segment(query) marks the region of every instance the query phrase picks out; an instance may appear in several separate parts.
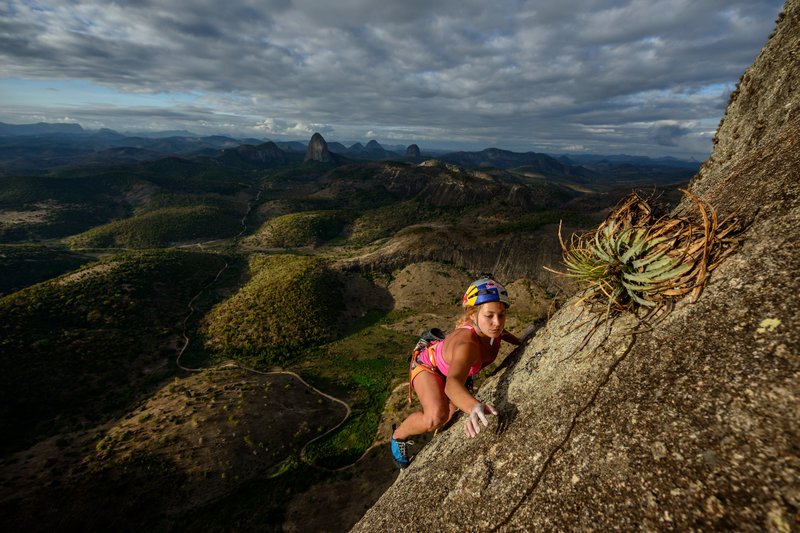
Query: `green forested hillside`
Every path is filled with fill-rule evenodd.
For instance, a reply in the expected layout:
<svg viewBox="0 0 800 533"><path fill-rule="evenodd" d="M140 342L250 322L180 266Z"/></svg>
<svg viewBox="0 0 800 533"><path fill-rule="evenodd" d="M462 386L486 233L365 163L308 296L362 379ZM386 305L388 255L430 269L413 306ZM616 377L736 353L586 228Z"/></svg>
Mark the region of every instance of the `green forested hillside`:
<svg viewBox="0 0 800 533"><path fill-rule="evenodd" d="M200 218L195 222L204 229L194 231L186 227L175 229L179 237L199 233L202 237L209 234L208 226L219 226L214 235L226 236L235 223L227 216L229 208L221 205L232 201L236 194L251 187L258 174L201 160L194 161L172 157L155 161L121 166L88 166L63 169L50 174L33 176L15 175L0 176L0 242L8 243L39 239L59 238L84 232L115 219L127 218L137 212L169 207L219 206L223 212L214 217L208 209L182 213L188 217ZM151 219L141 231L150 235L131 245L136 247L158 245L163 236L158 236L152 226L162 224ZM138 240L134 235L120 236L121 245ZM166 224L185 225L173 216ZM130 233L126 227L110 230ZM151 199L156 205L149 206Z"/></svg>
<svg viewBox="0 0 800 533"><path fill-rule="evenodd" d="M116 178L104 182L88 179L59 179L51 177L31 176L0 176L0 242L6 243L55 238L77 233L107 221L113 217L123 215L125 210L119 199L114 199L125 186Z"/></svg>
<svg viewBox="0 0 800 533"><path fill-rule="evenodd" d="M451 223L457 220L463 209L458 208L439 208L428 205L420 199L412 198L398 201L386 206L362 210L353 222L348 238L348 242L354 245L364 245L379 239L390 237L410 225L426 222L435 221L442 223Z"/></svg>
<svg viewBox="0 0 800 533"><path fill-rule="evenodd" d="M94 260L92 257L70 252L64 249L33 245L0 245L0 296L19 290L28 286L57 276L75 269L81 265Z"/></svg>
<svg viewBox="0 0 800 533"><path fill-rule="evenodd" d="M317 245L337 237L351 217L344 211L329 210L293 213L277 217L264 224L257 232L247 239L247 244L263 247L291 247L291 248Z"/></svg>
<svg viewBox="0 0 800 533"><path fill-rule="evenodd" d="M94 424L136 401L139 395L162 380L171 370L170 359L174 357L175 342L190 299L216 275L226 260L217 254L181 251L147 251L113 256L51 281L38 284L0 299L0 430L4 436L2 450L16 449L38 437Z"/></svg>
<svg viewBox="0 0 800 533"><path fill-rule="evenodd" d="M341 302L339 280L321 260L312 257L285 255L268 256L256 255L250 259L251 279L235 294L210 312L207 319L206 343L209 348L239 358L245 358L268 364L287 360L303 349L331 338L334 333Z"/></svg>
<svg viewBox="0 0 800 533"><path fill-rule="evenodd" d="M171 207L152 210L140 215L98 226L69 239L70 246L74 248L92 248L105 247L138 248L161 247L176 243L200 239L214 239L234 236L242 229L237 213L210 206L201 205L188 207Z"/></svg>

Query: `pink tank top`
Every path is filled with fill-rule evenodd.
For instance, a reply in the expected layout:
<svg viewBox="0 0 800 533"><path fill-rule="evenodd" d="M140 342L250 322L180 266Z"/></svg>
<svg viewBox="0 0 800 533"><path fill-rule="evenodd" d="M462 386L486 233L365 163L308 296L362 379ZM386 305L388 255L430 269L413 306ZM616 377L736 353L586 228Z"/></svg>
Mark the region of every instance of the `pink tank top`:
<svg viewBox="0 0 800 533"><path fill-rule="evenodd" d="M447 376L449 372L449 365L444 359L443 354L445 341L441 341L435 347L435 366L443 375ZM469 368L468 376L473 376L479 372L484 365L482 358ZM480 343L480 338L472 325L467 324L458 327L460 328L469 328L476 340ZM494 360L486 362L487 365ZM501 342L499 338L497 342Z"/></svg>

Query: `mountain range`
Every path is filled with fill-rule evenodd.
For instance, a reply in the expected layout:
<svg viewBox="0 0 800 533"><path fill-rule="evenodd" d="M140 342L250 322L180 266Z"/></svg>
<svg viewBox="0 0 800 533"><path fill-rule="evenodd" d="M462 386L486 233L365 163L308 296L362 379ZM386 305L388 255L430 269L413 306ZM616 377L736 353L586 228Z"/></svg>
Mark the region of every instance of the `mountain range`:
<svg viewBox="0 0 800 533"><path fill-rule="evenodd" d="M76 124L50 124L46 123L15 125L0 123L0 176L19 173L40 174L77 166L126 164L151 161L170 156L192 159L203 158L219 159L229 162L239 158L241 164L264 168L293 161L301 161L308 147L308 142L296 141L273 142L250 138L239 139L225 136L195 136L180 132L167 132L138 136L131 136L107 129L89 131ZM349 146L336 142L327 142L327 149L343 161L370 161L393 160L419 163L427 159L434 159L466 168L516 169L532 176L552 178L568 178L582 184L656 181L662 183L685 181L699 169L699 163L692 161L683 161L672 158L653 158L638 156L612 155L553 156L532 152L520 153L494 148L471 152L409 151L403 146L383 146L374 139L365 144L355 143Z"/></svg>

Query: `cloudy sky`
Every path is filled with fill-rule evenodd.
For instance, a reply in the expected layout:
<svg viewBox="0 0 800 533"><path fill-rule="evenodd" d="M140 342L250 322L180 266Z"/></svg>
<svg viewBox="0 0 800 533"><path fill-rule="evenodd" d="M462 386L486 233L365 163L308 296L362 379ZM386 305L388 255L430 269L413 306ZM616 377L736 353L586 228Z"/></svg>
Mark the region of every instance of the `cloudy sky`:
<svg viewBox="0 0 800 533"><path fill-rule="evenodd" d="M621 153L706 158L730 91L766 42L784 0L214 0L5 0L0 5L0 123L76 122L88 129L107 127L121 131L183 129L202 134L213 133L278 140L307 139L317 130L329 141L352 142L375 139L384 144L418 143L422 148L480 149L492 146L518 151L557 153Z"/></svg>

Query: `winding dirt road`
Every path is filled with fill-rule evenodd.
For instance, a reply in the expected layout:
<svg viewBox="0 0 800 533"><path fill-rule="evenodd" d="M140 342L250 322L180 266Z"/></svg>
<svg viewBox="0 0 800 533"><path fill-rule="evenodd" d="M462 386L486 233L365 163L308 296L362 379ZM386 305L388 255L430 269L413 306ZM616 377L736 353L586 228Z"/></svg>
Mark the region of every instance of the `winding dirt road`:
<svg viewBox="0 0 800 533"><path fill-rule="evenodd" d="M286 370L270 371L262 371L245 366L233 360L229 360L214 367L216 369L239 369L261 375L290 375L313 392L329 400L342 405L345 409L345 414L339 423L324 433L315 437L304 444L300 451L300 460L312 467L331 472L342 471L353 467L367 455L373 448L386 444L387 441L375 441L354 463L335 469L329 469L315 464L307 458L306 451L310 445L336 431L348 420L352 413L352 407L343 400L330 395L322 391L305 381L301 376L294 372ZM181 359L189 345L191 341L187 333L187 323L196 310L194 306L196 300L218 281L221 276L229 267L229 263L225 261L213 280L204 286L190 301L187 306L189 311L182 322L182 335L184 342L176 358L176 366L180 369L187 372L200 372L207 369L187 367L181 363ZM246 220L263 192L260 188L258 193L253 201L249 202L248 210L241 220L242 230L233 239L234 244L247 231ZM196 246L204 250L204 245L221 242L217 240L181 246L183 247ZM408 387L406 382L393 389L393 393L402 388Z"/></svg>

